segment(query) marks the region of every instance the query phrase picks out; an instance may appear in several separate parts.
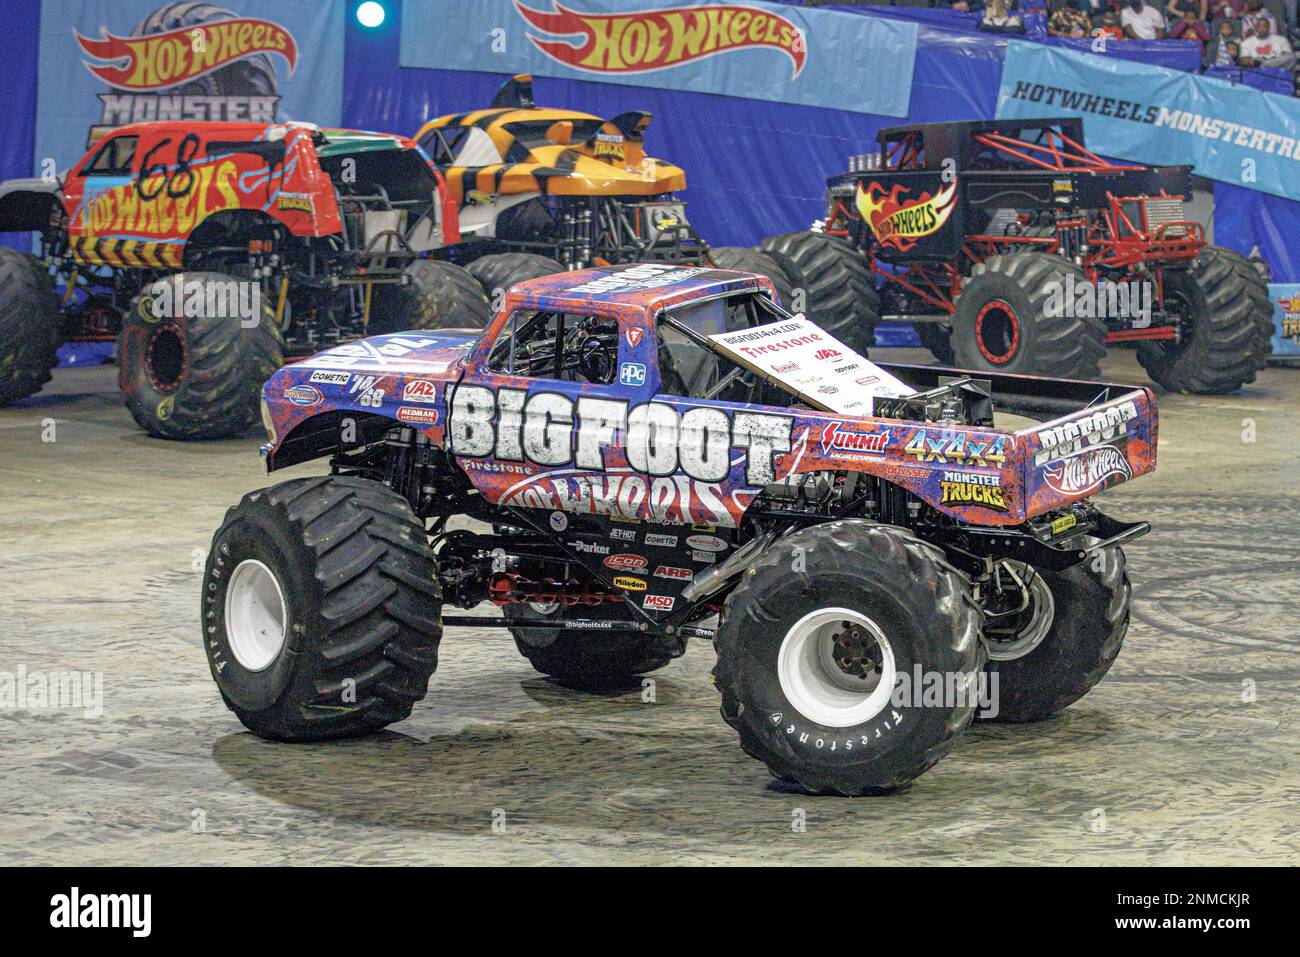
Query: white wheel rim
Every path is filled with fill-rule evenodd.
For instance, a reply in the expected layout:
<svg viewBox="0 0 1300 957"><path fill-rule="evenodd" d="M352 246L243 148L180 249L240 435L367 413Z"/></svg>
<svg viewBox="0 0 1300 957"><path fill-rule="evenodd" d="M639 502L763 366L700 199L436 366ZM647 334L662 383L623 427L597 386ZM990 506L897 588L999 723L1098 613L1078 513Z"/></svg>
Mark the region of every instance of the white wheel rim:
<svg viewBox="0 0 1300 957"><path fill-rule="evenodd" d="M255 559L246 559L238 565L231 576L225 599L225 628L232 655L241 666L252 672L264 670L276 659L284 645L286 637L287 607L279 582L267 565Z"/></svg>
<svg viewBox="0 0 1300 957"><path fill-rule="evenodd" d="M992 637L998 634L994 629L985 628L985 643L989 659L993 661L1009 661L1024 657L1040 645L1049 633L1054 622L1055 610L1053 595L1045 579L1028 565L1020 562L1007 561L1003 564L1013 569L1020 579L1030 578L1028 586L1032 608L1031 618L1019 631L1008 637Z"/></svg>
<svg viewBox="0 0 1300 957"><path fill-rule="evenodd" d="M789 629L778 652L778 675L781 689L793 707L807 719L825 727L839 728L859 725L873 718L887 707L897 679L897 670L891 645L880 628L870 619L858 612L836 607L823 609L805 615ZM866 675L846 669L845 637L850 637L849 646L874 646L875 671Z"/></svg>

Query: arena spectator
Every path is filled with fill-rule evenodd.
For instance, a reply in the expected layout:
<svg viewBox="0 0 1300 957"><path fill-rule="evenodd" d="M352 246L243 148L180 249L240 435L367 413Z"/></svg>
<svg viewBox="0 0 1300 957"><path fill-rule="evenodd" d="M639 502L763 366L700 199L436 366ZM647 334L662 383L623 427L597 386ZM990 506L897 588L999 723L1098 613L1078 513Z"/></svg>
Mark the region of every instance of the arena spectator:
<svg viewBox="0 0 1300 957"><path fill-rule="evenodd" d="M1245 9L1246 0L1209 0L1209 11L1211 20L1240 18Z"/></svg>
<svg viewBox="0 0 1300 957"><path fill-rule="evenodd" d="M1295 66L1296 58L1288 40L1284 37L1272 32L1271 20L1260 17L1254 21L1255 27L1254 32L1243 39L1240 48L1240 61L1243 66L1266 66L1290 69Z"/></svg>
<svg viewBox="0 0 1300 957"><path fill-rule="evenodd" d="M1194 10L1185 9L1180 13L1180 18L1174 24L1169 33L1169 38L1176 40L1180 39L1197 42L1201 56L1203 61L1205 53L1205 45L1210 39L1209 31L1205 23L1201 22Z"/></svg>
<svg viewBox="0 0 1300 957"><path fill-rule="evenodd" d="M1089 7L1087 0L1055 0L1052 13L1047 25L1049 34L1059 36L1081 38L1087 37L1091 30L1091 22L1088 14L1083 7Z"/></svg>
<svg viewBox="0 0 1300 957"><path fill-rule="evenodd" d="M1154 6L1146 4L1141 0L1131 0L1123 10L1121 20L1125 34L1130 38L1146 40L1163 39L1166 35L1166 22L1163 14Z"/></svg>
<svg viewBox="0 0 1300 957"><path fill-rule="evenodd" d="M1217 30L1213 41L1209 44L1204 60L1206 66L1237 66L1237 57L1229 48L1230 44L1235 44L1237 40L1236 33L1231 22L1226 19L1220 19L1217 23Z"/></svg>
<svg viewBox="0 0 1300 957"><path fill-rule="evenodd" d="M1125 33L1120 24L1119 14L1112 10L1107 10L1102 16L1101 24L1092 31L1092 36L1120 40L1125 39Z"/></svg>
<svg viewBox="0 0 1300 957"><path fill-rule="evenodd" d="M1256 33L1256 25L1260 19L1268 20L1270 27L1270 33L1277 33L1277 23L1272 12L1264 8L1263 0L1245 0L1245 9L1241 16L1243 37L1247 38Z"/></svg>
<svg viewBox="0 0 1300 957"><path fill-rule="evenodd" d="M980 22L980 29L987 30L994 32L1017 33L1023 32L1023 24L1020 18L1009 14L1007 0L987 0L983 17Z"/></svg>
<svg viewBox="0 0 1300 957"><path fill-rule="evenodd" d="M1182 20L1185 12L1190 11L1195 15L1195 19L1199 21L1207 21L1208 0L1169 0L1166 7L1168 18L1172 21Z"/></svg>

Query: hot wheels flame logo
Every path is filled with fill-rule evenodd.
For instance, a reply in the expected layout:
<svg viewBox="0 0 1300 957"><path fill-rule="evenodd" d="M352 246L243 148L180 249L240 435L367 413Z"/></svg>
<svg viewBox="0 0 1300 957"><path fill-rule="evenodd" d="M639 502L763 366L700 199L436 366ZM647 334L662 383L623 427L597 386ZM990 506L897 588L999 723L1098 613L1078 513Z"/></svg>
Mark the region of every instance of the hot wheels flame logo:
<svg viewBox="0 0 1300 957"><path fill-rule="evenodd" d="M270 21L247 18L237 18L138 37L119 37L101 27L102 39L88 38L74 31L78 43L86 54L98 60L114 62L101 64L84 63L90 72L116 88L135 91L167 89L203 76L232 62L261 54L278 54L287 61L290 74L295 69L298 52L293 36L284 28Z"/></svg>
<svg viewBox="0 0 1300 957"><path fill-rule="evenodd" d="M902 252L913 248L919 239L940 229L949 218L955 205L955 182L933 196L923 192L918 199L903 202L899 197L911 191L901 184L896 184L887 193L876 181L865 187L859 181L856 199L857 209L882 245L892 246Z"/></svg>
<svg viewBox="0 0 1300 957"><path fill-rule="evenodd" d="M1113 479L1126 480L1132 477L1132 469L1122 452L1114 446L1107 445L1088 449L1066 458L1045 468L1042 473L1048 485L1059 494L1074 496L1091 494L1106 486Z"/></svg>
<svg viewBox="0 0 1300 957"><path fill-rule="evenodd" d="M800 28L780 14L752 7L736 5L691 6L613 14L589 14L572 11L555 1L555 13L533 10L514 0L519 14L532 26L555 37L582 37L581 43L528 36L530 41L543 53L561 63L587 72L627 74L655 71L723 53L765 47L782 51L792 60L794 78L801 73L807 57L806 44Z"/></svg>
<svg viewBox="0 0 1300 957"><path fill-rule="evenodd" d="M1281 324L1281 338L1300 342L1300 294L1287 298L1280 298L1276 301L1283 313Z"/></svg>

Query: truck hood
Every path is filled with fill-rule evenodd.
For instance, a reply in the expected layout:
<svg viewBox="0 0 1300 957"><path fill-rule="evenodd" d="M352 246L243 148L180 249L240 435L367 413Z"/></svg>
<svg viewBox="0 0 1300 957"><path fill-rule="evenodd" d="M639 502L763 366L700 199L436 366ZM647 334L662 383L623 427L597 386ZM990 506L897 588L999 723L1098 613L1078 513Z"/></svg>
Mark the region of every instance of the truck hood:
<svg viewBox="0 0 1300 957"><path fill-rule="evenodd" d="M332 348L285 369L313 369L346 370L376 375L454 376L459 363L470 351L481 335L478 330L440 330L435 332L407 332L376 336Z"/></svg>

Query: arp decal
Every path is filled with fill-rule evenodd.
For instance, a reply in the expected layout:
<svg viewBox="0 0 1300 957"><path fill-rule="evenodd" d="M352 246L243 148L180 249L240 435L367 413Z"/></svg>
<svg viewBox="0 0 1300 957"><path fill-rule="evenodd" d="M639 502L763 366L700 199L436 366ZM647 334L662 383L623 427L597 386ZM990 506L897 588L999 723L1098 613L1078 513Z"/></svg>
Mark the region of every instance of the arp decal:
<svg viewBox="0 0 1300 957"><path fill-rule="evenodd" d="M1043 478L1052 489L1062 494L1071 496L1088 495L1100 490L1113 480L1126 480L1132 477L1132 469L1121 450L1112 445L1103 445L1082 450L1043 468Z"/></svg>
<svg viewBox="0 0 1300 957"><path fill-rule="evenodd" d="M704 58L736 51L769 48L785 54L792 61L792 80L802 72L808 53L802 33L793 22L773 10L738 4L688 6L656 10L628 10L607 14L573 11L553 0L555 12L534 9L517 0L514 5L525 22L549 37L528 36L533 45L545 55L562 64L585 72L623 75L662 70Z"/></svg>
<svg viewBox="0 0 1300 957"><path fill-rule="evenodd" d="M949 218L955 206L956 190L955 182L935 194L923 193L915 199L905 200L899 198L911 191L902 184L896 184L887 193L879 183L873 181L866 186L859 182L856 197L857 209L881 244L903 251L913 248L919 239L938 231Z"/></svg>
<svg viewBox="0 0 1300 957"><path fill-rule="evenodd" d="M693 572L689 569L679 567L660 565L653 571L653 577L674 580L681 580L688 581L693 579Z"/></svg>
<svg viewBox="0 0 1300 957"><path fill-rule="evenodd" d="M1087 418L1070 421L1058 426L1050 426L1038 430L1034 433L1040 444L1040 449L1035 453L1034 464L1041 466L1055 459L1062 459L1076 454L1086 448L1108 444L1127 436L1127 423L1139 417L1134 402L1126 401L1097 411Z"/></svg>
<svg viewBox="0 0 1300 957"><path fill-rule="evenodd" d="M988 474L954 471L947 471L942 474L939 484L942 493L941 504L953 508L970 505L981 506L1003 514L1008 510L999 476L993 474Z"/></svg>

